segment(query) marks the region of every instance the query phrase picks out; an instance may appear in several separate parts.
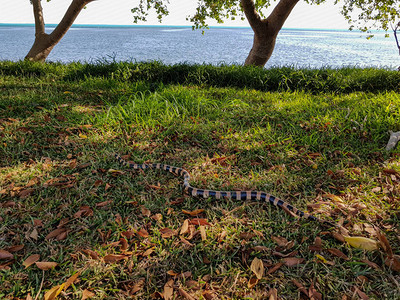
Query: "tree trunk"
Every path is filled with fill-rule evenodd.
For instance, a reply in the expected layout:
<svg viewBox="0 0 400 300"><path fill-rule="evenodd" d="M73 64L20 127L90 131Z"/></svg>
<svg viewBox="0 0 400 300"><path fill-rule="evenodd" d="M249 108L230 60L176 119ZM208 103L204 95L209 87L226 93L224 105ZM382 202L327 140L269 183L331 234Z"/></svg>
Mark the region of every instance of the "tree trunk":
<svg viewBox="0 0 400 300"><path fill-rule="evenodd" d="M275 45L277 36L287 18L299 0L280 0L276 7L266 19L262 19L256 10L255 4L253 0L241 0L241 3L243 10L250 25L253 30L254 34L253 46L245 62L245 65L251 65L263 67L272 55Z"/></svg>
<svg viewBox="0 0 400 300"><path fill-rule="evenodd" d="M32 47L28 53L25 58L26 60L39 61L45 61L48 56L55 45L59 42L69 29L72 25L76 18L80 12L86 5L95 0L73 0L71 4L67 10L64 16L60 22L51 34L45 34L45 26L43 14L43 10L41 4L41 0L32 0L31 2L33 6L34 15L35 19L35 39L34 43Z"/></svg>

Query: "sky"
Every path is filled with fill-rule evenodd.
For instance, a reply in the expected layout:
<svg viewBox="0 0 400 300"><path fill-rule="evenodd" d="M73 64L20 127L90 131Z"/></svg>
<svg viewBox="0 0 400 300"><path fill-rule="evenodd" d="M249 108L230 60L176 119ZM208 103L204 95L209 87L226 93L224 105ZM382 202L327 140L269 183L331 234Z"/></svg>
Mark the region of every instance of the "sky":
<svg viewBox="0 0 400 300"><path fill-rule="evenodd" d="M327 0L327 2L320 5L310 5L302 1L297 4L285 24L284 28L344 29L349 27L340 12L340 7L333 5L333 0ZM76 20L74 24L101 24L124 25L133 25L133 18L130 10L139 2L134 0L99 0L88 4L86 9L82 11ZM2 7L0 11L0 23L34 23L32 8L29 0L11 0L13 1L0 0ZM170 0L169 11L170 9L170 15L164 18L162 25L192 25L186 21L186 17L194 12L197 0ZM48 24L58 23L62 17L71 1L61 0L54 0L47 2L43 0L42 3L45 21ZM248 26L247 20L243 21L238 20L234 21L230 20L221 25L226 26ZM138 23L141 24L156 25L160 24L155 17L155 15L151 15L146 23ZM210 21L209 25L213 26L218 25L217 23Z"/></svg>

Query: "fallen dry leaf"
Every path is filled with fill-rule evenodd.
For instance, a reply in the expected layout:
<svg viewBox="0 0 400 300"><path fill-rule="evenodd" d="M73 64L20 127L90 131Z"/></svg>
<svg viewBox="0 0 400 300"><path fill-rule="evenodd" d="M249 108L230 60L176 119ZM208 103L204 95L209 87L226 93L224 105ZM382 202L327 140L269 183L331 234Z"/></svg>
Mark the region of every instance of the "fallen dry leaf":
<svg viewBox="0 0 400 300"><path fill-rule="evenodd" d="M94 297L95 295L94 293L86 289L82 292L82 296L81 300L85 300L89 298Z"/></svg>
<svg viewBox="0 0 400 300"><path fill-rule="evenodd" d="M384 234L377 228L375 228L377 236L379 240L381 246L384 252L387 254L389 258L393 257L393 251L389 243L389 242Z"/></svg>
<svg viewBox="0 0 400 300"><path fill-rule="evenodd" d="M44 270L49 270L54 268L59 264L55 262L37 262L39 261L35 262L36 265L39 269Z"/></svg>
<svg viewBox="0 0 400 300"><path fill-rule="evenodd" d="M181 211L185 214L192 216L196 216L204 212L206 210L202 209L198 209L191 211L183 210Z"/></svg>
<svg viewBox="0 0 400 300"><path fill-rule="evenodd" d="M259 279L254 277L253 277L248 281L248 285L247 285L249 289L252 289L259 281Z"/></svg>
<svg viewBox="0 0 400 300"><path fill-rule="evenodd" d="M399 272L400 272L400 256L396 255L392 256L394 257L387 257L385 260L385 265L387 266L394 271Z"/></svg>
<svg viewBox="0 0 400 300"><path fill-rule="evenodd" d="M14 258L13 253L12 255L9 251L3 250L0 249L0 260L12 259Z"/></svg>
<svg viewBox="0 0 400 300"><path fill-rule="evenodd" d="M8 251L11 253L14 253L19 251L23 249L24 247L23 243L22 245L20 245L12 246L6 249Z"/></svg>
<svg viewBox="0 0 400 300"><path fill-rule="evenodd" d="M54 230L49 233L45 238L47 240L57 237L61 234L66 232L67 229L65 228L58 228Z"/></svg>
<svg viewBox="0 0 400 300"><path fill-rule="evenodd" d="M197 218L193 218L195 219L190 220L190 223L193 225L211 226L211 224L207 222L207 219Z"/></svg>
<svg viewBox="0 0 400 300"><path fill-rule="evenodd" d="M267 271L266 275L269 275L273 273L279 269L285 264L283 263L278 263L275 265Z"/></svg>
<svg viewBox="0 0 400 300"><path fill-rule="evenodd" d="M27 268L36 262L40 259L40 255L38 254L35 254L31 255L22 263L25 267L25 269Z"/></svg>
<svg viewBox="0 0 400 300"><path fill-rule="evenodd" d="M68 288L70 286L75 282L80 275L80 271L79 271L73 275L65 282L64 286L64 290L65 292Z"/></svg>
<svg viewBox="0 0 400 300"><path fill-rule="evenodd" d="M369 298L363 291L362 292L359 288L355 287L354 288L355 291L362 300L369 300Z"/></svg>
<svg viewBox="0 0 400 300"><path fill-rule="evenodd" d="M289 267L297 266L298 265L303 263L305 259L304 258L288 257L282 259L285 265Z"/></svg>
<svg viewBox="0 0 400 300"><path fill-rule="evenodd" d="M176 231L169 228L162 228L164 229L160 229L162 239L163 238L168 238L172 237L176 235Z"/></svg>
<svg viewBox="0 0 400 300"><path fill-rule="evenodd" d="M264 266L262 260L261 260L256 257L255 257L252 262L250 268L256 276L259 280L260 279L263 277L264 273Z"/></svg>
<svg viewBox="0 0 400 300"><path fill-rule="evenodd" d="M142 228L143 229L141 229L135 233L137 233L137 235L139 235L141 237L146 238L150 235L149 234L146 230Z"/></svg>
<svg viewBox="0 0 400 300"><path fill-rule="evenodd" d="M114 263L128 258L128 255L116 254L109 254L105 256L104 255L104 259L103 257L105 263Z"/></svg>
<svg viewBox="0 0 400 300"><path fill-rule="evenodd" d="M97 259L95 260L99 259L99 254L98 256L97 252L94 251L89 249L85 249L81 251L87 255L88 255L93 259Z"/></svg>
<svg viewBox="0 0 400 300"><path fill-rule="evenodd" d="M301 292L307 296L307 297L309 296L308 292L304 286L298 281L294 279L292 281L294 285L296 285L300 291Z"/></svg>
<svg viewBox="0 0 400 300"><path fill-rule="evenodd" d="M163 298L166 300L170 300L173 298L173 294L174 288L173 290L174 280L172 279L165 284L163 294Z"/></svg>
<svg viewBox="0 0 400 300"><path fill-rule="evenodd" d="M60 294L63 289L65 284L61 284L63 285L58 285L52 288L47 292L45 294L44 299L47 300L52 300L56 299L59 294Z"/></svg>
<svg viewBox="0 0 400 300"><path fill-rule="evenodd" d="M204 226L199 226L199 229L201 236L202 241L206 241L207 237L206 233L205 228Z"/></svg>
<svg viewBox="0 0 400 300"><path fill-rule="evenodd" d="M179 293L184 299L189 300L196 300L196 298L195 298L185 291L183 289L179 288L178 291Z"/></svg>
<svg viewBox="0 0 400 300"><path fill-rule="evenodd" d="M348 256L344 254L344 253L339 250L335 248L328 248L330 249L326 249L329 253L340 258L347 260L349 260Z"/></svg>
<svg viewBox="0 0 400 300"><path fill-rule="evenodd" d="M381 269L377 264L366 259L362 259L361 262L362 262L368 265L368 266L377 270L380 270Z"/></svg>
<svg viewBox="0 0 400 300"><path fill-rule="evenodd" d="M185 219L183 223L179 234L181 235L185 234L189 232L189 220Z"/></svg>
<svg viewBox="0 0 400 300"><path fill-rule="evenodd" d="M142 289L143 289L143 288L145 284L145 280L146 279L142 278L140 279L136 282L135 283L131 290L130 289L130 294L132 295L136 293Z"/></svg>
<svg viewBox="0 0 400 300"><path fill-rule="evenodd" d="M355 236L357 237L344 236L345 241L351 246L355 248L361 249L369 251L377 250L378 248L378 243L374 240L368 238Z"/></svg>

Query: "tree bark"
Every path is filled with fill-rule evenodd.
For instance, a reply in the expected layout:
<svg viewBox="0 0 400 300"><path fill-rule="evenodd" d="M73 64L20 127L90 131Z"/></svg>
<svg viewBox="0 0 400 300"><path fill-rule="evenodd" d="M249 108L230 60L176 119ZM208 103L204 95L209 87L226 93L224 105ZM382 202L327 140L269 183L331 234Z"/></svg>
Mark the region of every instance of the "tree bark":
<svg viewBox="0 0 400 300"><path fill-rule="evenodd" d="M95 0L73 0L66 12L64 16L60 22L50 35L45 32L45 25L42 6L41 5L41 0L32 0L33 9L35 21L35 39L34 43L32 47L24 59L35 61L45 61L51 51L54 47L62 38L70 28L81 11L86 5Z"/></svg>
<svg viewBox="0 0 400 300"><path fill-rule="evenodd" d="M276 7L266 19L262 19L256 10L255 4L253 0L241 0L241 4L246 17L254 33L253 47L245 61L245 65L253 65L262 67L267 63L273 52L275 46L276 38L284 23L299 0L280 0Z"/></svg>

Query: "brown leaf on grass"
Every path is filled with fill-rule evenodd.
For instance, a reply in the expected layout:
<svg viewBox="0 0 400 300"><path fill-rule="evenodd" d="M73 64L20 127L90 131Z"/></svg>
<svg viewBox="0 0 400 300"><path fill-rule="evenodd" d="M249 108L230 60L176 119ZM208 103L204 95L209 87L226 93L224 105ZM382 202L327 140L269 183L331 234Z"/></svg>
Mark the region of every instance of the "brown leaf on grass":
<svg viewBox="0 0 400 300"><path fill-rule="evenodd" d="M68 288L70 286L77 280L81 273L79 270L78 272L71 276L64 284L64 290L65 292Z"/></svg>
<svg viewBox="0 0 400 300"><path fill-rule="evenodd" d="M63 233L67 231L67 229L65 228L58 228L54 230L49 233L45 238L47 240L57 237Z"/></svg>
<svg viewBox="0 0 400 300"><path fill-rule="evenodd" d="M377 228L375 228L378 239L383 250L388 256L389 258L393 257L393 251L389 243L389 242L384 234Z"/></svg>
<svg viewBox="0 0 400 300"><path fill-rule="evenodd" d="M206 210L202 209L198 209L191 211L183 210L181 211L185 214L192 216L196 216L204 212Z"/></svg>
<svg viewBox="0 0 400 300"><path fill-rule="evenodd" d="M190 224L195 225L210 226L211 226L211 224L207 222L207 219L199 218L195 218L191 220L190 219Z"/></svg>
<svg viewBox="0 0 400 300"><path fill-rule="evenodd" d="M145 284L145 280L146 279L142 278L140 279L136 282L135 283L130 291L131 296L132 295L143 289L143 288Z"/></svg>
<svg viewBox="0 0 400 300"><path fill-rule="evenodd" d="M249 289L252 289L259 281L259 279L255 277L251 277L253 278L249 278L251 279L249 280L247 285Z"/></svg>
<svg viewBox="0 0 400 300"><path fill-rule="evenodd" d="M354 286L354 290L362 300L369 300L369 298L363 291L362 292L359 288L355 287Z"/></svg>
<svg viewBox="0 0 400 300"><path fill-rule="evenodd" d="M149 256L154 252L154 248L150 248L148 249L144 252L143 252L142 256L147 257L145 256Z"/></svg>
<svg viewBox="0 0 400 300"><path fill-rule="evenodd" d="M189 241L182 237L180 237L181 242L187 246L189 247L193 247L195 245L189 242Z"/></svg>
<svg viewBox="0 0 400 300"><path fill-rule="evenodd" d="M251 271L255 274L258 279L260 279L263 277L264 273L264 266L262 260L261 260L256 257L255 257L252 262L250 267Z"/></svg>
<svg viewBox="0 0 400 300"><path fill-rule="evenodd" d="M25 300L33 300L33 299L30 293L29 292Z"/></svg>
<svg viewBox="0 0 400 300"><path fill-rule="evenodd" d="M104 259L103 257L105 263L114 263L128 258L129 257L128 255L118 254L109 254L105 256L104 255Z"/></svg>
<svg viewBox="0 0 400 300"><path fill-rule="evenodd" d="M8 251L11 253L14 253L19 251L23 249L24 247L23 243L22 245L20 245L12 246L6 249Z"/></svg>
<svg viewBox="0 0 400 300"><path fill-rule="evenodd" d="M172 279L168 281L164 286L163 294L162 294L164 299L167 300L171 300L173 298L173 294L174 288L173 290L174 280Z"/></svg>
<svg viewBox="0 0 400 300"><path fill-rule="evenodd" d="M89 256L93 259L97 259L95 260L99 259L99 254L98 256L97 252L94 251L89 249L85 249L83 250L82 251L82 252Z"/></svg>
<svg viewBox="0 0 400 300"><path fill-rule="evenodd" d="M377 270L381 270L381 269L377 264L366 259L362 259L361 262L362 262L368 265L368 266Z"/></svg>
<svg viewBox="0 0 400 300"><path fill-rule="evenodd" d="M141 214L144 216L149 217L151 216L151 212L150 210L143 206L141 206Z"/></svg>
<svg viewBox="0 0 400 300"><path fill-rule="evenodd" d="M199 226L199 229L201 236L202 241L206 241L207 237L206 233L205 228L204 226Z"/></svg>
<svg viewBox="0 0 400 300"><path fill-rule="evenodd" d="M55 268L58 264L59 263L53 262L41 262L37 261L36 263L35 261L36 266L40 269L45 271L48 270Z"/></svg>
<svg viewBox="0 0 400 300"><path fill-rule="evenodd" d="M144 229L143 228L141 229L140 230L136 232L138 236L145 238L149 237L149 233Z"/></svg>
<svg viewBox="0 0 400 300"><path fill-rule="evenodd" d="M81 300L85 300L95 296L96 295L92 292L86 289L82 292L82 296Z"/></svg>
<svg viewBox="0 0 400 300"><path fill-rule="evenodd" d="M270 297L267 299L272 300L278 300L278 293L276 288L272 288L268 291L268 295L266 296Z"/></svg>
<svg viewBox="0 0 400 300"><path fill-rule="evenodd" d="M276 264L266 272L266 275L269 275L273 273L279 269L285 264L283 263L278 263Z"/></svg>
<svg viewBox="0 0 400 300"><path fill-rule="evenodd" d="M160 229L162 239L163 238L168 238L172 237L176 235L176 231L169 228L162 228L164 229Z"/></svg>
<svg viewBox="0 0 400 300"><path fill-rule="evenodd" d="M22 199L26 198L31 195L34 191L34 189L30 188L22 190L18 193L18 196Z"/></svg>
<svg viewBox="0 0 400 300"><path fill-rule="evenodd" d="M119 239L120 246L120 250L122 251L126 251L129 247L129 245L126 239L122 238Z"/></svg>
<svg viewBox="0 0 400 300"><path fill-rule="evenodd" d="M96 203L96 207L103 207L107 206L113 202L112 200L107 200L109 201L105 201L98 203Z"/></svg>
<svg viewBox="0 0 400 300"><path fill-rule="evenodd" d="M74 218L78 218L83 217L93 216L93 210L88 206L81 206L79 211L74 214Z"/></svg>
<svg viewBox="0 0 400 300"><path fill-rule="evenodd" d="M36 228L35 227L31 233L30 233L29 237L35 240L39 239L38 238L38 232Z"/></svg>
<svg viewBox="0 0 400 300"><path fill-rule="evenodd" d="M341 234L337 232L332 232L331 235L332 233L332 237L333 237L338 241L344 243L345 241L344 236Z"/></svg>
<svg viewBox="0 0 400 300"><path fill-rule="evenodd" d="M189 220L185 219L183 223L179 234L181 235L185 234L189 232Z"/></svg>
<svg viewBox="0 0 400 300"><path fill-rule="evenodd" d="M65 284L61 284L63 285L58 285L52 288L47 292L45 293L44 298L46 300L52 300L56 299L59 294L60 294L63 289Z"/></svg>
<svg viewBox="0 0 400 300"><path fill-rule="evenodd" d="M278 236L271 236L271 239L277 244L279 245L277 246L284 247L284 249L289 242L286 238Z"/></svg>
<svg viewBox="0 0 400 300"><path fill-rule="evenodd" d="M301 292L308 297L309 295L307 289L298 281L294 279L293 278L292 282L300 291Z"/></svg>
<svg viewBox="0 0 400 300"><path fill-rule="evenodd" d="M239 234L239 238L243 240L249 240L256 236L256 234L252 232L243 232Z"/></svg>
<svg viewBox="0 0 400 300"><path fill-rule="evenodd" d="M163 218L162 214L158 213L156 214L152 216L151 215L151 219L156 220L156 221L161 222Z"/></svg>
<svg viewBox="0 0 400 300"><path fill-rule="evenodd" d="M289 267L297 266L298 265L303 263L305 259L304 258L288 257L282 259L285 265Z"/></svg>
<svg viewBox="0 0 400 300"><path fill-rule="evenodd" d="M22 264L23 264L24 267L25 265L25 269L27 268L36 262L40 259L40 255L38 254L35 254L31 255L26 259L25 260Z"/></svg>
<svg viewBox="0 0 400 300"><path fill-rule="evenodd" d="M310 299L315 300L322 300L322 294L317 291L314 286L314 283L312 282L309 288L308 292Z"/></svg>
<svg viewBox="0 0 400 300"><path fill-rule="evenodd" d="M179 288L178 291L181 297L182 296L184 299L189 300L196 300L196 298L195 298L185 291L183 289Z"/></svg>
<svg viewBox="0 0 400 300"><path fill-rule="evenodd" d="M314 244L309 246L309 250L313 252L319 252L323 250L322 247L322 239L320 237L316 237L314 243Z"/></svg>
<svg viewBox="0 0 400 300"><path fill-rule="evenodd" d="M328 248L330 249L326 249L329 253L340 258L341 258L345 260L349 260L348 256L346 255L341 251L335 248Z"/></svg>
<svg viewBox="0 0 400 300"><path fill-rule="evenodd" d="M128 231L121 232L121 235L127 238L128 239L133 238L131 237L135 236L136 232L132 230L128 230Z"/></svg>
<svg viewBox="0 0 400 300"><path fill-rule="evenodd" d="M0 249L0 260L7 260L12 259L14 258L13 254L12 254L8 251Z"/></svg>
<svg viewBox="0 0 400 300"><path fill-rule="evenodd" d="M385 265L387 266L394 271L399 272L400 272L400 256L396 255L392 256L394 257L387 257L385 260Z"/></svg>
<svg viewBox="0 0 400 300"><path fill-rule="evenodd" d="M291 257L295 256L299 253L297 252L299 251L295 250L291 252L286 254L280 253L282 252L274 251L273 250L272 255L282 258Z"/></svg>

